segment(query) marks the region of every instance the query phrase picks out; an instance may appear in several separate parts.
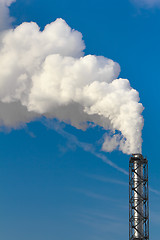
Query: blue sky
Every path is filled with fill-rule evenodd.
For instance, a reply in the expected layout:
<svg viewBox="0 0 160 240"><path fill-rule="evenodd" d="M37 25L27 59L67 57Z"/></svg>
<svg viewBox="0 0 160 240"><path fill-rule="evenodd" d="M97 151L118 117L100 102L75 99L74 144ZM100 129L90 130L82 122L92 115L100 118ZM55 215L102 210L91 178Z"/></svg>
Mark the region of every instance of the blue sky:
<svg viewBox="0 0 160 240"><path fill-rule="evenodd" d="M0 133L0 187L1 191L0 210L1 239L6 240L45 240L81 240L128 239L128 166L129 156L117 151L110 153L101 152L99 140L104 133L100 127L90 128L86 131L82 131L62 123L63 129L59 128L58 120L50 121L43 119L39 121L32 122L22 129L9 131L5 130ZM45 25L61 17L73 28L81 32L86 45L85 54L91 54L102 55L112 59L120 64L121 68L120 77L129 79L132 87L139 91L141 100L144 106L143 153L149 159L150 211L150 239L158 240L160 223L160 183L159 140L160 130L159 126L160 116L159 90L160 86L159 76L160 36L160 14L159 1L142 1L142 5L128 0L121 1L117 0L83 1L78 2L71 0L54 1L48 0L18 0L10 6L10 15L16 19L12 25L16 26L25 21L36 21L42 30ZM91 147L96 144L96 151Z"/></svg>

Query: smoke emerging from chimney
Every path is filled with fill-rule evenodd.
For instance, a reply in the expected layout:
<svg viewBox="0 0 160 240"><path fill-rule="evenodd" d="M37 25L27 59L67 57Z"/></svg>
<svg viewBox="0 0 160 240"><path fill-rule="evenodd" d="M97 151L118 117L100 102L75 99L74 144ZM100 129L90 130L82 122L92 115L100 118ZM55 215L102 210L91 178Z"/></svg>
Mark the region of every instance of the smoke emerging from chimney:
<svg viewBox="0 0 160 240"><path fill-rule="evenodd" d="M0 56L0 125L11 128L17 128L42 116L49 118L56 118L69 124L79 129L85 130L90 125L94 126L98 125L107 130L102 147L104 151L111 151L118 149L127 154L134 153L141 153L142 140L141 136L143 125L143 118L141 114L143 110L143 106L139 101L139 93L131 87L127 79L117 78L120 72L120 68L119 64L109 59L102 56L89 55L85 56L84 53L85 45L82 39L82 34L74 29L71 29L63 19L59 19L47 25L43 31L40 30L36 23L24 23L14 29L10 29L6 31L1 31Z"/></svg>

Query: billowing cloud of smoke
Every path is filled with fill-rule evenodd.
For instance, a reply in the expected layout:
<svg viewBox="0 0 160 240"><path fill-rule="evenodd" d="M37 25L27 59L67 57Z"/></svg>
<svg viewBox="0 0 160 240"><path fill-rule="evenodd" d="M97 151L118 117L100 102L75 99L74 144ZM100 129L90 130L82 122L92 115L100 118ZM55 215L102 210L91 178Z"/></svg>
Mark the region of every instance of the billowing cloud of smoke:
<svg viewBox="0 0 160 240"><path fill-rule="evenodd" d="M160 0L132 0L132 2L141 7L151 8L154 7L160 7Z"/></svg>
<svg viewBox="0 0 160 240"><path fill-rule="evenodd" d="M120 72L120 68L119 64L102 56L86 55L85 57L83 52L85 48L81 33L70 28L62 18L57 20L46 26L44 30L40 31L36 23L24 23L14 29L3 32L0 51L0 125L15 128L42 116L49 118L56 118L80 129L85 129L89 126L99 125L105 129L109 133L104 136L104 142L102 148L105 151L112 151L118 149L128 154L137 152L141 152L141 147L142 143L141 134L143 126L143 118L141 114L143 110L143 106L139 101L139 93L131 87L128 79L117 79Z"/></svg>

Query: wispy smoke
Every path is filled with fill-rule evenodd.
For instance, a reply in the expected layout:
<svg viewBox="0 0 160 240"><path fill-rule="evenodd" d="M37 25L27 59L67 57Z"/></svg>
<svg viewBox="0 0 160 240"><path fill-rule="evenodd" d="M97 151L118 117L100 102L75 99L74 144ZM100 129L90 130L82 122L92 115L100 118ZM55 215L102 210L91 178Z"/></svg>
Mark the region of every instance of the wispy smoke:
<svg viewBox="0 0 160 240"><path fill-rule="evenodd" d="M69 133L65 131L63 126L56 122L55 121L45 120L42 119L42 122L47 128L52 129L53 129L62 136L68 140L67 148L75 149L77 146L85 151L90 153L100 159L111 167L124 174L128 176L128 171L120 167L116 164L110 160L103 154L98 151L97 151L95 146L89 143L85 142L79 141L77 137L72 134Z"/></svg>
<svg viewBox="0 0 160 240"><path fill-rule="evenodd" d="M12 3L16 1L17 0L0 0L0 31L7 29L10 27L13 20L14 19L10 17L9 14L9 10L8 8L11 4Z"/></svg>
<svg viewBox="0 0 160 240"><path fill-rule="evenodd" d="M90 55L84 56L85 45L82 39L82 34L70 28L65 21L61 19L57 20L46 26L44 30L40 31L36 23L24 23L14 29L10 29L1 35L0 56L0 122L1 126L13 127L16 128L39 117L44 116L47 118L56 118L80 129L85 129L89 126L99 125L105 129L107 133L104 138L104 142L102 148L105 151L112 151L117 148L127 154L141 152L141 147L142 143L141 134L143 126L143 118L141 114L143 110L143 106L139 101L139 93L131 87L128 79L117 79L120 72L120 68L119 64L102 56L98 56Z"/></svg>
<svg viewBox="0 0 160 240"><path fill-rule="evenodd" d="M131 0L132 2L141 7L151 8L156 7L160 7L160 0Z"/></svg>

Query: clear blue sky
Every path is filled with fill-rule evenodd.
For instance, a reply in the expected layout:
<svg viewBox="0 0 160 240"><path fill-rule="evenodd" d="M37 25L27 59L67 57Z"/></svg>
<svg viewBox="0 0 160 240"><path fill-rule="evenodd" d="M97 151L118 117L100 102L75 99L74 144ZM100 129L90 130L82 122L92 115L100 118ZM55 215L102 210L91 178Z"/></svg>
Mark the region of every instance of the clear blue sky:
<svg viewBox="0 0 160 240"><path fill-rule="evenodd" d="M57 124L56 120L52 123L47 123L43 120L27 124L27 128L9 132L0 132L0 190L1 194L0 201L0 239L5 240L104 240L128 239L128 177L125 173L109 165L93 154L84 150L84 142L93 144L105 133L98 127L83 132L72 127L66 125L63 132L55 131L53 126ZM10 13L15 19L14 26L18 25L25 21L36 21L42 30L45 25L60 17L64 19L73 28L81 32L86 45L85 54L91 54L102 55L118 62L121 67L121 77L129 79L132 87L139 91L141 100L145 108L143 114L145 123L143 131L143 154L149 159L149 185L153 189L150 193L150 239L159 240L160 216L160 164L159 160L160 110L159 92L160 86L159 75L160 55L160 10L157 6L150 8L141 6L141 8L129 0L101 0L97 1L83 0L79 1L67 0L17 0L10 8ZM129 157L117 151L112 153L103 153L106 157L121 168L128 171Z"/></svg>

